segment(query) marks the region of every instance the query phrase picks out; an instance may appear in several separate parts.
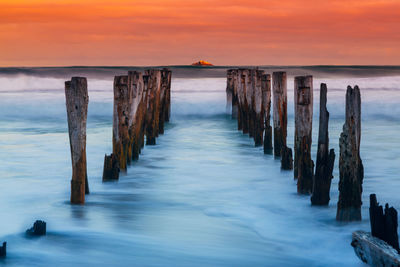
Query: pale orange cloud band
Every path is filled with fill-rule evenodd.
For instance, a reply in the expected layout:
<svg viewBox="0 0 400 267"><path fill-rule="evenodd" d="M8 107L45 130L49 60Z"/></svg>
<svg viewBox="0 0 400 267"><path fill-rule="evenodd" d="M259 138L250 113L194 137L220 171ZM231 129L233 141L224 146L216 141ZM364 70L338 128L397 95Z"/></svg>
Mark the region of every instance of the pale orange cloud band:
<svg viewBox="0 0 400 267"><path fill-rule="evenodd" d="M377 64L400 65L400 1L396 0L301 1L287 0L272 1L200 0L130 1L124 0L111 1L41 0L17 0L8 1L0 0L0 66L52 66L75 65L157 65L188 64L199 59L204 59L219 65L300 65L323 64Z"/></svg>

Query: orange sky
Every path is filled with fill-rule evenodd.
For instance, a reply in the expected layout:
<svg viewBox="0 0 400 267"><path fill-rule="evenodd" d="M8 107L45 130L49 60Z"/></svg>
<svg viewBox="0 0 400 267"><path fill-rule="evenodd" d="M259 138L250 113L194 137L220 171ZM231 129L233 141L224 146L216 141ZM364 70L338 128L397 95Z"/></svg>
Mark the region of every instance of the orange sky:
<svg viewBox="0 0 400 267"><path fill-rule="evenodd" d="M326 64L377 64L400 65L400 0L305 0L301 1L289 0L155 0L112 0L0 0L0 66L52 66L75 65L164 65L189 64L200 59L206 60L218 65L303 65Z"/></svg>

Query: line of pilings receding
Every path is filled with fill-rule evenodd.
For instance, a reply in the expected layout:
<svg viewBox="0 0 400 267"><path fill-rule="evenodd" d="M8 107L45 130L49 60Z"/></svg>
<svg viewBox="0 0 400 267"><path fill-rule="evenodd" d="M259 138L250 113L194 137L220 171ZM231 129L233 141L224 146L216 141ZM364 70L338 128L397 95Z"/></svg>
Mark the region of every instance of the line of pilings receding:
<svg viewBox="0 0 400 267"><path fill-rule="evenodd" d="M144 145L155 145L157 136L164 133L165 122L169 122L171 111L171 71L167 69L149 69L142 73L137 71L129 71L128 75L114 76L114 86L113 91L114 95L113 110L112 141L112 153L104 157L103 181L119 180L119 172L126 172L130 162L138 159ZM72 166L71 193L71 204L85 204L85 194L89 194L89 188L87 176L86 151L86 127L89 97L88 98L87 79L83 77L72 77L71 81L65 82L65 92Z"/></svg>
<svg viewBox="0 0 400 267"><path fill-rule="evenodd" d="M281 169L286 170L294 170L294 177L297 181L297 193L311 195L311 205L329 205L331 182L335 158L334 149L329 149L329 113L326 107L327 103L327 84L321 84L320 91L320 103L318 148L314 175L314 162L311 157L313 112L313 76L300 76L294 77L294 132L294 161L292 154L292 149L287 146L287 72L273 72L271 81L271 75L266 73L262 70L257 69L228 69L227 74L227 110L231 112L232 118L237 120L239 130L253 138L255 146L264 145L264 154L272 154L281 161ZM361 220L361 201L363 174L363 167L360 155L361 123L361 101L359 88L355 85L354 89L349 86L346 93L346 117L339 143L340 147L339 168L340 177L339 186L339 197L336 220L341 221ZM273 101L273 132L271 124L271 92Z"/></svg>

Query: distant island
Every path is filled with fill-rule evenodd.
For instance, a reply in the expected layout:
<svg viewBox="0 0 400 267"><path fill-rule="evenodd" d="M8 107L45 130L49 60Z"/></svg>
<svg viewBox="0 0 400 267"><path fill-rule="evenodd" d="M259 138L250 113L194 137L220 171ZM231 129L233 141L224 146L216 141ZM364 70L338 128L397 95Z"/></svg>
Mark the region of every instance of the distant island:
<svg viewBox="0 0 400 267"><path fill-rule="evenodd" d="M193 62L192 66L215 66L209 62L202 60L199 61L194 63Z"/></svg>

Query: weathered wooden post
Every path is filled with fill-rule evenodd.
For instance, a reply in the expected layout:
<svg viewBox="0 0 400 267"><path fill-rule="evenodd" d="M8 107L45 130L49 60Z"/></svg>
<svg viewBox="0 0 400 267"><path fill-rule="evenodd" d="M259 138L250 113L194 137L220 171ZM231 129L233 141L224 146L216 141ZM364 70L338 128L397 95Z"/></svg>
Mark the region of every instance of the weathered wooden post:
<svg viewBox="0 0 400 267"><path fill-rule="evenodd" d="M87 115L89 96L88 98L87 83L87 79L83 77L72 77L71 81L65 82L66 107L67 111L69 135L71 152L72 169L71 190L71 204L84 204L85 200L85 193L89 193L89 189L87 177L86 150L86 131Z"/></svg>
<svg viewBox="0 0 400 267"><path fill-rule="evenodd" d="M105 155L104 162L103 172L103 176L102 181L105 182L119 179L119 174L120 170L119 166L119 162L115 155L113 154L109 155Z"/></svg>
<svg viewBox="0 0 400 267"><path fill-rule="evenodd" d="M361 208L362 202L361 198L362 192L362 185L364 173L363 165L360 156L361 122L361 102L360 91L357 85L354 89L349 86L348 85L346 95L346 118L340 138L339 143L340 150L339 165L340 180L339 185L339 199L337 207L337 214L336 219L339 221L352 221L361 220Z"/></svg>
<svg viewBox="0 0 400 267"><path fill-rule="evenodd" d="M166 94L166 98L165 103L166 101L166 106L165 121L169 123L171 111L171 85L172 73L169 69L168 71L168 84L166 90L167 88Z"/></svg>
<svg viewBox="0 0 400 267"><path fill-rule="evenodd" d="M327 100L327 88L326 84L322 83L320 89L320 103L319 126L318 149L317 153L316 168L313 184L313 191L312 195L311 200L312 205L328 205L330 198L329 194L330 194L331 179L333 178L332 173L334 165L335 157L334 149L329 150L329 135L328 131L329 119L329 113L326 108Z"/></svg>
<svg viewBox="0 0 400 267"><path fill-rule="evenodd" d="M130 144L129 127L130 115L131 111L131 107L133 99L132 90L129 90L128 81L128 76L115 76L114 83L114 100L113 123L113 153L117 159L119 163L119 169L126 172L128 160L128 152Z"/></svg>
<svg viewBox="0 0 400 267"><path fill-rule="evenodd" d="M293 162L292 149L286 146L283 146L281 150L281 169L284 170L292 170L293 168Z"/></svg>
<svg viewBox="0 0 400 267"><path fill-rule="evenodd" d="M169 76L170 71L167 69L162 69L161 72L161 84L160 97L159 118L159 132L160 134L164 134L164 127L166 115L168 113L167 98L168 87L170 83L169 79L170 75Z"/></svg>
<svg viewBox="0 0 400 267"><path fill-rule="evenodd" d="M140 151L141 145L141 140L140 135L142 127L144 113L143 115L144 104L143 101L144 87L142 75L140 72L134 71L128 71L128 85L131 89L133 97L130 109L129 120L129 127L130 145L131 153L128 153L128 157L134 160L138 159Z"/></svg>
<svg viewBox="0 0 400 267"><path fill-rule="evenodd" d="M245 101L246 106L245 111L246 109L247 125L247 132L245 132L249 134L249 137L253 137L253 132L254 134L253 127L253 120L252 116L253 112L253 106L254 86L254 82L255 70L250 68L247 72L246 82Z"/></svg>
<svg viewBox="0 0 400 267"><path fill-rule="evenodd" d="M281 150L286 147L287 129L287 77L286 72L273 72L273 112L274 134L274 155L278 157L281 156Z"/></svg>
<svg viewBox="0 0 400 267"><path fill-rule="evenodd" d="M312 130L313 108L313 80L312 76L299 76L295 78L294 90L295 110L295 148L294 171L294 177L298 179L297 186L297 192L300 194L312 194L313 178L313 170L314 164L311 158Z"/></svg>
<svg viewBox="0 0 400 267"><path fill-rule="evenodd" d="M271 119L271 76L268 74L262 74L261 81L262 96L263 116L264 116L263 120L264 126L264 138L263 142L264 148L264 154L268 154L272 153L272 128L270 123Z"/></svg>
<svg viewBox="0 0 400 267"><path fill-rule="evenodd" d="M234 74L234 70L232 69L228 69L227 72L227 77L226 96L226 113L233 112L232 108L233 104L233 92L234 82L233 78Z"/></svg>
<svg viewBox="0 0 400 267"><path fill-rule="evenodd" d="M7 242L3 242L1 247L0 248L0 258L5 258L7 253L7 248L6 250L7 244Z"/></svg>
<svg viewBox="0 0 400 267"><path fill-rule="evenodd" d="M264 113L265 115L263 99L264 94L263 89L263 81L264 71L260 70L256 70L255 77L254 85L253 108L254 113L253 115L254 135L253 133L254 137L255 146L261 146L263 143L264 121Z"/></svg>
<svg viewBox="0 0 400 267"><path fill-rule="evenodd" d="M146 145L156 145L156 138L158 134L158 120L159 116L158 111L159 96L160 92L160 86L161 74L159 70L150 69L152 70L146 70L146 74L149 75L148 90L148 97L146 117L147 117L146 122Z"/></svg>
<svg viewBox="0 0 400 267"><path fill-rule="evenodd" d="M238 90L239 82L238 69L234 69L231 73L232 77L232 94L231 111L231 115L233 119L238 119Z"/></svg>
<svg viewBox="0 0 400 267"><path fill-rule="evenodd" d="M238 111L237 118L238 126L238 130L242 130L244 132L249 130L245 129L243 128L247 127L245 108L244 101L245 103L245 97L246 77L246 71L243 69L239 69L237 75L237 80L238 88L237 92L238 98Z"/></svg>

